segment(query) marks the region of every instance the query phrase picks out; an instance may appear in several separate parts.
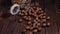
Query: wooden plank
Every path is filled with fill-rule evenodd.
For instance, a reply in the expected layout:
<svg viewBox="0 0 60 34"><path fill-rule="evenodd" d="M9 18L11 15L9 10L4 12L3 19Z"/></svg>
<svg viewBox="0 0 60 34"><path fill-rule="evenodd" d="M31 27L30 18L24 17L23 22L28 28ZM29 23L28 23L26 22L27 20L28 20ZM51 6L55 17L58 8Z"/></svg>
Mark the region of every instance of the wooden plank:
<svg viewBox="0 0 60 34"><path fill-rule="evenodd" d="M60 14L56 14L56 22L58 30L58 34L60 34Z"/></svg>
<svg viewBox="0 0 60 34"><path fill-rule="evenodd" d="M49 28L46 28L46 34L56 34L56 32L58 32L58 29L55 21L55 8L54 8L54 4L49 4L46 6L46 11L48 15L50 15L51 18L50 19L51 26ZM58 34L58 33L57 33Z"/></svg>
<svg viewBox="0 0 60 34"><path fill-rule="evenodd" d="M8 29L7 29L9 22L9 21L5 19L3 22L4 25L3 26L1 32L1 34L8 34Z"/></svg>
<svg viewBox="0 0 60 34"><path fill-rule="evenodd" d="M42 28L41 32L39 33L41 34L45 34L45 28Z"/></svg>

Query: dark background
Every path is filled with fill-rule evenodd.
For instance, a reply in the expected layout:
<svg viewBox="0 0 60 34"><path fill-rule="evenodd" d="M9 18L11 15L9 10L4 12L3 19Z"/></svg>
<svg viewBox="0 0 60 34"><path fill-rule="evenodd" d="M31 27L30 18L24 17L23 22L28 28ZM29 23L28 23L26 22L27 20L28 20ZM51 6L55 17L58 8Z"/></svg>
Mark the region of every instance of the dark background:
<svg viewBox="0 0 60 34"><path fill-rule="evenodd" d="M47 15L51 17L50 23L51 21L51 26L42 30L40 33L43 34L60 34L60 9L57 7L60 7L60 1L58 0L39 0L40 4L41 4L43 9L44 9L45 12L46 10ZM7 33L9 29L11 29L13 27L11 23L11 25L9 24L8 26L9 21L6 19L5 18L3 24L1 21L0 24L0 33L2 34L8 34L8 33ZM12 5L11 0L0 0L0 11L2 11L6 13L7 11L8 13L8 11L11 6ZM6 29L8 28L8 30ZM10 34L11 34L10 32L9 34ZM33 1L34 1L35 0L33 0ZM18 27L19 27L19 26L18 25Z"/></svg>

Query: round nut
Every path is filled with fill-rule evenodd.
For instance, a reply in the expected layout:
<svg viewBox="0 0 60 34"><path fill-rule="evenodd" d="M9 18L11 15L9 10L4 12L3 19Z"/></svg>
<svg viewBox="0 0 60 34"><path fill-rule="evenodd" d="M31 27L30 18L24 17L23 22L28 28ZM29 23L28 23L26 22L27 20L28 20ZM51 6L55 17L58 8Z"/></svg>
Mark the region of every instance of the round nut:
<svg viewBox="0 0 60 34"><path fill-rule="evenodd" d="M41 23L37 23L38 27L40 24Z"/></svg>
<svg viewBox="0 0 60 34"><path fill-rule="evenodd" d="M43 23L43 26L46 26L46 23Z"/></svg>
<svg viewBox="0 0 60 34"><path fill-rule="evenodd" d="M47 26L50 26L50 23L47 23Z"/></svg>
<svg viewBox="0 0 60 34"><path fill-rule="evenodd" d="M35 29L34 28L33 32L37 32L39 30Z"/></svg>
<svg viewBox="0 0 60 34"><path fill-rule="evenodd" d="M40 27L38 28L39 32L42 28Z"/></svg>
<svg viewBox="0 0 60 34"><path fill-rule="evenodd" d="M33 34L33 32L28 33L31 34Z"/></svg>
<svg viewBox="0 0 60 34"><path fill-rule="evenodd" d="M18 20L21 22L24 20L20 19Z"/></svg>
<svg viewBox="0 0 60 34"><path fill-rule="evenodd" d="M30 29L30 26L26 26L26 29Z"/></svg>
<svg viewBox="0 0 60 34"><path fill-rule="evenodd" d="M23 29L23 32L26 32L26 29Z"/></svg>
<svg viewBox="0 0 60 34"><path fill-rule="evenodd" d="M29 21L28 24L31 24L31 21Z"/></svg>
<svg viewBox="0 0 60 34"><path fill-rule="evenodd" d="M46 16L41 17L44 18L46 18Z"/></svg>
<svg viewBox="0 0 60 34"><path fill-rule="evenodd" d="M50 17L47 17L47 19L50 19Z"/></svg>

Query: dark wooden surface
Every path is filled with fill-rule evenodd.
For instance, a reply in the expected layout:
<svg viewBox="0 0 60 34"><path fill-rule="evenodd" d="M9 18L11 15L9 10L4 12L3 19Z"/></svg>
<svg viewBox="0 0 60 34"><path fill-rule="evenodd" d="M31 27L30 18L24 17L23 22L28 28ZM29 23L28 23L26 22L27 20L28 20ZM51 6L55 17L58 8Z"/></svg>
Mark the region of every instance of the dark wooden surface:
<svg viewBox="0 0 60 34"><path fill-rule="evenodd" d="M49 4L47 4L45 8L45 10L48 16L49 15L51 17L50 20L51 26L47 28L45 28L40 32L37 34L60 34L60 14L56 13L56 11L55 4L53 3ZM7 19L9 18L4 18L1 20L0 21L0 34L21 34L21 30L24 30L22 28L24 27L21 25L18 24L20 23L15 23L14 18L14 16L10 16L12 17L8 17L12 19L11 21L9 20ZM9 12L8 9L9 11L9 6L1 7L0 5L0 11L3 11L4 13ZM6 13L6 15L7 15L7 14ZM17 17L18 17L18 16L17 15Z"/></svg>

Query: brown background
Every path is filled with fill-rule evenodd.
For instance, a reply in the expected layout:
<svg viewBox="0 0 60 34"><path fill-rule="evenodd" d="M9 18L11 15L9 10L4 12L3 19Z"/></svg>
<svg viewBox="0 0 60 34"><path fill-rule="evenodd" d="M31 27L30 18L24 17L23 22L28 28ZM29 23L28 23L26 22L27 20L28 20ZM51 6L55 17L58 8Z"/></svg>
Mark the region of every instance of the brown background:
<svg viewBox="0 0 60 34"><path fill-rule="evenodd" d="M58 12L58 8L56 7L56 4L58 4L59 0L44 0L44 1L40 1L41 4L44 10L44 8L48 16L49 15L52 18L50 19L51 26L42 30L39 34L60 34L60 13ZM0 21L0 34L11 34L14 33L14 34L18 33L18 34L21 34L21 33L17 32L19 30L23 29L19 27L23 27L16 24L13 20L14 20L14 16L11 17L13 20L10 21L7 19L9 17L10 14L9 14L9 9L12 4L11 3L10 0L0 0L0 11L3 11L5 13L5 16L4 19L2 21ZM8 16L6 16L8 14ZM6 13L8 13L6 14ZM4 16L4 15L3 15Z"/></svg>

